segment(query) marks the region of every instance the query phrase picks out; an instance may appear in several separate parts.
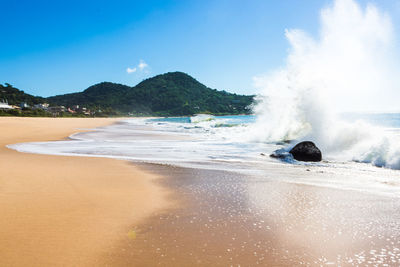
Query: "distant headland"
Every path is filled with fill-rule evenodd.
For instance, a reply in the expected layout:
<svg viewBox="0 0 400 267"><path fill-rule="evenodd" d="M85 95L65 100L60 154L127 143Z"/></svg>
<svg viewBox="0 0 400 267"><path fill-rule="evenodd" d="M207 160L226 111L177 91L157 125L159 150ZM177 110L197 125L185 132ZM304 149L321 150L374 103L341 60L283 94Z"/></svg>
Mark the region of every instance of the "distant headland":
<svg viewBox="0 0 400 267"><path fill-rule="evenodd" d="M85 117L92 116L97 117L120 116L187 116L199 113L205 113L217 115L228 115L247 114L251 112L250 108L255 96L239 95L209 88L184 72L168 72L145 80L132 87L116 83L104 82L93 85L81 92L53 96L45 98L28 94L8 84L0 85L0 116L30 116Z"/></svg>

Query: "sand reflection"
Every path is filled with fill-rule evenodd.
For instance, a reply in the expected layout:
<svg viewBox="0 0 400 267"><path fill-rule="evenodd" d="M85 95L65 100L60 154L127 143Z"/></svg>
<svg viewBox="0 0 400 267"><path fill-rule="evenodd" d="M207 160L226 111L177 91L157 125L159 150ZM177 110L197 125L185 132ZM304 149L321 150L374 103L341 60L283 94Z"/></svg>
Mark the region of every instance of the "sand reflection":
<svg viewBox="0 0 400 267"><path fill-rule="evenodd" d="M246 176L228 172L180 168L157 165L144 165L153 171L169 177L161 183L177 192L173 197L177 207L155 215L143 224L135 227L135 240L128 238L106 257L111 264L116 263L135 264L139 266L188 266L192 265L209 266L249 266L338 265L342 266L364 264L398 265L400 259L399 236L400 216L392 213L400 208L399 203L394 199L355 192L273 181L261 176Z"/></svg>

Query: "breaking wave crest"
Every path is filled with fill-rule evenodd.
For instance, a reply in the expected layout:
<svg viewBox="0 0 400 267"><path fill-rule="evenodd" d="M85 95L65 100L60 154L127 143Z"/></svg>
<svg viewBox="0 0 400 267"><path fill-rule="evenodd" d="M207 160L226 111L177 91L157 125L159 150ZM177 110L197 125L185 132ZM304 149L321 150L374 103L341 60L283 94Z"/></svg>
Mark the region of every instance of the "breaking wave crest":
<svg viewBox="0 0 400 267"><path fill-rule="evenodd" d="M251 140L263 142L278 142L290 140L312 140L319 146L325 157L329 159L370 163L376 166L400 169L400 137L394 133L361 120L349 121L338 115L346 111L362 112L376 110L389 109L396 106L394 92L399 89L398 73L393 60L393 29L390 17L372 5L368 5L365 9L352 0L335 0L334 4L321 12L321 29L317 39L300 30L287 30L286 35L291 47L285 67L269 74L255 78L255 82L262 92L254 109L257 119L251 130Z"/></svg>

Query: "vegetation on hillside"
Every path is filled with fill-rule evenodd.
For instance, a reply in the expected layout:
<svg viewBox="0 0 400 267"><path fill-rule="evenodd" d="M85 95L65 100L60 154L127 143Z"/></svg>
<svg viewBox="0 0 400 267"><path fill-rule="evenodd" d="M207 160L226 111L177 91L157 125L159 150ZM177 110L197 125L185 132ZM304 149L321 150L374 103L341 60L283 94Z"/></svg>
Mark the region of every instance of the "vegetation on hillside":
<svg viewBox="0 0 400 267"><path fill-rule="evenodd" d="M206 113L218 115L235 114L246 114L250 113L249 107L253 101L253 96L239 95L208 88L187 74L180 72L172 72L153 77L145 80L133 87L115 83L107 82L103 82L92 86L81 92L55 96L47 98L38 97L27 94L19 90L8 84L0 85L0 100L7 100L10 105L18 105L22 102L27 103L31 107L36 104L48 102L50 106L63 106L67 108L73 107L79 104L80 110L84 109L90 111L90 116L110 116L127 115L146 116L150 115L154 116L182 116L200 113ZM0 115L35 116L48 116L52 114L35 109L25 108L21 110L0 111ZM56 116L81 116L89 114L89 112L84 113L79 111L75 114L67 114L67 112L58 112Z"/></svg>
<svg viewBox="0 0 400 267"><path fill-rule="evenodd" d="M9 106L10 105L18 105L23 102L24 102L31 106L35 104L46 102L45 98L30 95L21 90L18 89L7 83L4 85L0 85L0 101L8 101Z"/></svg>
<svg viewBox="0 0 400 267"><path fill-rule="evenodd" d="M191 115L197 113L226 114L246 114L250 112L248 106L253 102L253 96L246 96L228 93L224 91L218 91L207 87L185 73L179 72L172 72L153 77L145 80L133 87L114 83L106 82L100 83L90 87L83 92L56 96L47 99L52 104L69 106L77 104L86 106L89 109L102 111L107 110L112 113L119 114L149 115L170 116L174 116Z"/></svg>

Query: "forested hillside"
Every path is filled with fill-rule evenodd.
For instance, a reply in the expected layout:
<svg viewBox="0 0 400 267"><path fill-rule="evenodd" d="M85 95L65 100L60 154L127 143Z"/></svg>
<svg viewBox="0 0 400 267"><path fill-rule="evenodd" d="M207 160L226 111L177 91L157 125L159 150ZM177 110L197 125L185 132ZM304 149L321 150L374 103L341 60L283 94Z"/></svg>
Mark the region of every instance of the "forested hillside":
<svg viewBox="0 0 400 267"><path fill-rule="evenodd" d="M249 113L248 106L253 102L253 96L248 96L233 94L208 88L187 74L180 72L172 72L153 77L145 80L133 87L109 82L105 82L94 85L82 92L55 96L47 99L50 104L68 106L77 105L81 105L93 110L102 110L113 111L117 113L123 113L146 115L160 115L165 116L188 115L199 113L226 114L240 114Z"/></svg>
<svg viewBox="0 0 400 267"><path fill-rule="evenodd" d="M0 85L0 101L8 101L8 104L13 105L18 105L23 102L27 103L28 105L32 105L42 103L46 101L44 98L40 97L33 96L24 92L24 91L18 89L9 84L6 83L5 85Z"/></svg>

